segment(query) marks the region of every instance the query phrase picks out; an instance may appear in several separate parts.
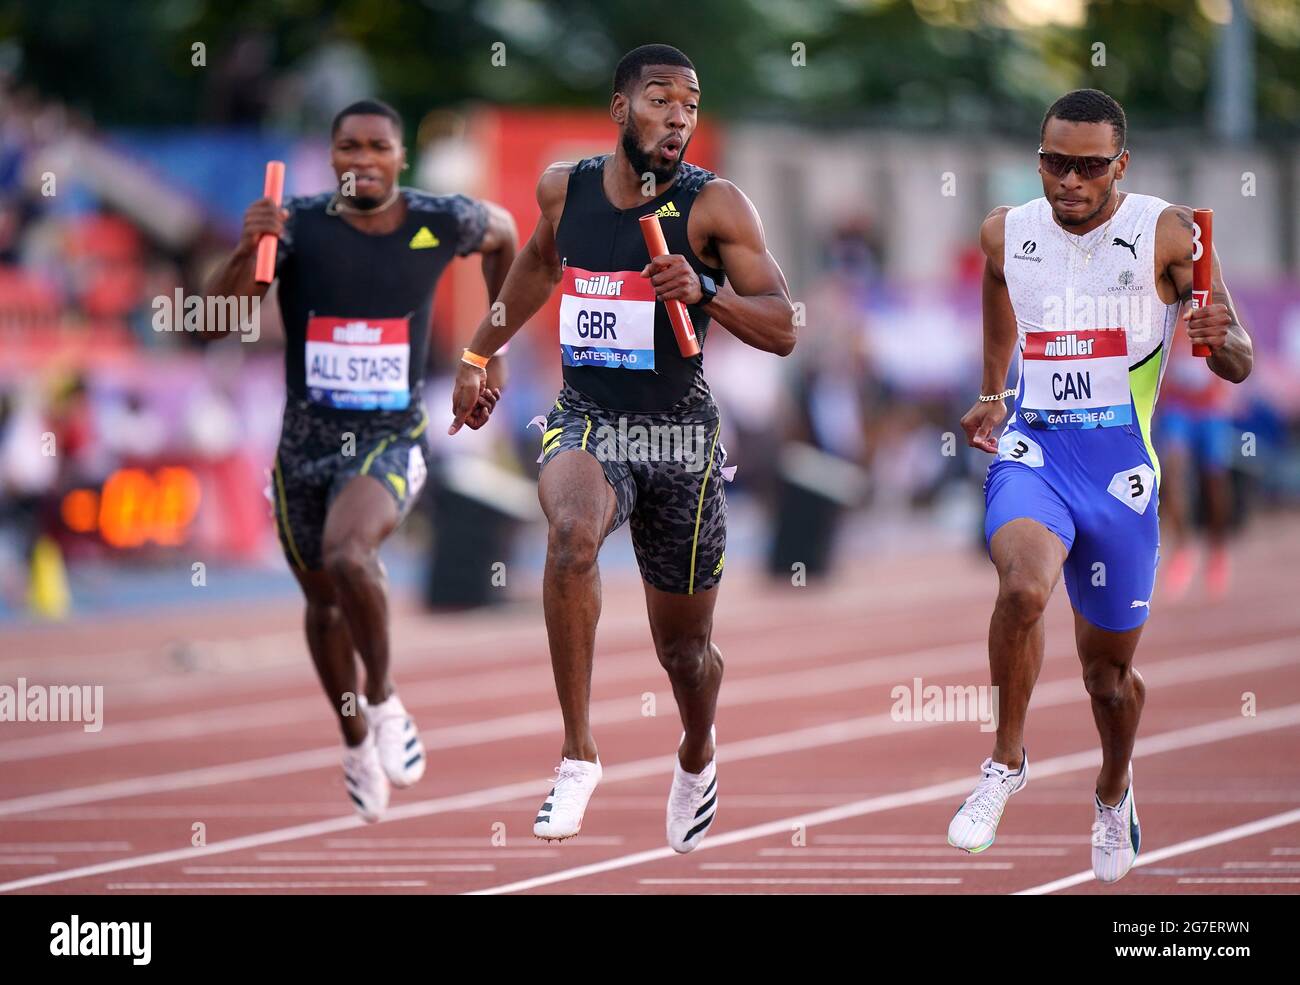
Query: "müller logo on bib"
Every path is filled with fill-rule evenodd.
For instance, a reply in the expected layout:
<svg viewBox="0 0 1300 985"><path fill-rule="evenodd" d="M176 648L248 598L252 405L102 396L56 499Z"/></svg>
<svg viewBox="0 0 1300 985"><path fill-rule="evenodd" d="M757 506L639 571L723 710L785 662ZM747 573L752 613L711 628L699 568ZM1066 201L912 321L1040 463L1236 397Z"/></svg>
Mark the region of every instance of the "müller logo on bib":
<svg viewBox="0 0 1300 985"><path fill-rule="evenodd" d="M622 280L612 278L605 273L598 276L584 278L574 277L574 283L577 293L593 296L617 297L621 295L624 285Z"/></svg>
<svg viewBox="0 0 1300 985"><path fill-rule="evenodd" d="M1087 355L1092 355L1095 339L1089 338L1081 338L1074 334L1058 336L1054 339L1044 342L1043 353L1045 357L1057 357Z"/></svg>
<svg viewBox="0 0 1300 985"><path fill-rule="evenodd" d="M378 326L372 326L363 321L352 321L342 325L336 325L332 331L332 341L337 343L372 344L378 344L383 341L384 329Z"/></svg>

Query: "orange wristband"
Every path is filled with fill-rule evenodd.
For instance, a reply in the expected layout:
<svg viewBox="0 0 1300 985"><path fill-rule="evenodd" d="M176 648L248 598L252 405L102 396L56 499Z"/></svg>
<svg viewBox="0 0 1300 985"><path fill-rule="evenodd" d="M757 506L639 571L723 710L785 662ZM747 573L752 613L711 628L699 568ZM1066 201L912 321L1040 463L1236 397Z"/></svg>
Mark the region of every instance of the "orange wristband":
<svg viewBox="0 0 1300 985"><path fill-rule="evenodd" d="M478 368L486 370L490 357L486 357L473 352L467 348L464 348L462 356L462 362L469 364Z"/></svg>

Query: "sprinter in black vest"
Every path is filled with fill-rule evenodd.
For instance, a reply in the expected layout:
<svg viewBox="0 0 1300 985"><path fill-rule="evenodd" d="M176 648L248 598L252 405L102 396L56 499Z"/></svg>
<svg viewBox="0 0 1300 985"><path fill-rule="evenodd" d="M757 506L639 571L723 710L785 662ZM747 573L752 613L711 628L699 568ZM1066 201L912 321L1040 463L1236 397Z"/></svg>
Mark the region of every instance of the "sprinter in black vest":
<svg viewBox="0 0 1300 985"><path fill-rule="evenodd" d="M419 735L390 682L386 588L377 549L415 503L426 474L426 414L420 401L435 284L454 257L480 252L488 293L495 299L517 250L514 222L503 208L461 195L435 196L398 186L398 174L406 167L400 116L383 102L368 100L348 106L333 120L331 162L340 184L336 192L288 200L282 210L264 198L247 209L240 244L210 282L208 296L262 296L268 288L254 281L257 244L266 233L279 236L276 276L286 338L287 401L271 486L277 530L287 559L306 596L306 636L312 659L344 733L344 779L354 807L367 821L378 821L389 801L390 783L403 788L417 782L427 765ZM494 378L467 417L471 428L484 424L499 391ZM364 689L358 687L356 654L365 668Z"/></svg>
<svg viewBox="0 0 1300 985"><path fill-rule="evenodd" d="M697 847L716 815L718 805L713 720L724 663L710 636L725 543L724 451L718 442L719 415L702 371L702 356L682 357L662 302L676 299L687 305L701 344L711 319L755 348L786 356L796 343L793 310L783 275L766 247L759 217L739 188L683 160L695 126L700 90L690 59L673 47L649 44L626 54L616 69L610 113L621 134L613 155L549 166L537 186L540 220L503 286L504 325L485 318L465 353L453 393L453 435L490 394L484 355L496 352L562 284L559 333L565 383L545 423L539 496L550 526L543 598L553 667L566 729L557 779L533 824L536 836L553 841L575 836L602 770L588 720L595 630L601 604L596 555L606 535L629 520L659 660L668 672L684 727L667 808L667 841L679 853ZM637 220L648 213L658 214L671 255L650 260Z"/></svg>

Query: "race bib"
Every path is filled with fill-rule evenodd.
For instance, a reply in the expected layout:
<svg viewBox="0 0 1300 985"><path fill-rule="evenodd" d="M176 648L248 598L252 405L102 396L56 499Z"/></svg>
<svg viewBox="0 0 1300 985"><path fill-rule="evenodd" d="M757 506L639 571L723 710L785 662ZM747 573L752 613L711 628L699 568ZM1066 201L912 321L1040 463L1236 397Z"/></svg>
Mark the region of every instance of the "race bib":
<svg viewBox="0 0 1300 985"><path fill-rule="evenodd" d="M308 321L305 351L305 380L310 402L329 407L362 410L403 410L410 405L409 380L410 347L408 318L365 319L312 316Z"/></svg>
<svg viewBox="0 0 1300 985"><path fill-rule="evenodd" d="M1112 427L1131 423L1131 404L1126 333L1121 330L1077 330L1062 333L1032 332L1026 335L1023 353L1023 370L1019 417L1030 427L1049 430Z"/></svg>
<svg viewBox="0 0 1300 985"><path fill-rule="evenodd" d="M655 368L654 330L656 301L652 283L637 271L593 272L567 265L564 272L560 313L560 341L564 365L651 370Z"/></svg>

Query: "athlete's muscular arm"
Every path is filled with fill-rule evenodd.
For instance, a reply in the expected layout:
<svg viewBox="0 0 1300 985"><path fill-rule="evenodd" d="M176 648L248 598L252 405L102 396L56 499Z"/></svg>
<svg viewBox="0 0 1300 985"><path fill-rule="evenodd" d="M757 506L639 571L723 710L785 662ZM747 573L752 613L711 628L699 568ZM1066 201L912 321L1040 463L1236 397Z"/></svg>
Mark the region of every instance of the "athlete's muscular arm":
<svg viewBox="0 0 1300 985"><path fill-rule="evenodd" d="M262 298L271 285L257 283L255 279L257 248L262 236L266 234L281 236L289 214L287 210L277 205L266 197L253 202L246 211L241 236L234 250L209 278L205 292L207 297L225 297ZM198 333L201 339L213 340L226 334L204 324L204 331Z"/></svg>
<svg viewBox="0 0 1300 985"><path fill-rule="evenodd" d="M488 223L482 240L477 250L482 256L482 272L489 298L489 304L496 302L518 250L517 227L511 214L500 205L484 200L480 200L488 214ZM488 388L498 390L503 388L507 379L505 357L495 357L488 363Z"/></svg>
<svg viewBox="0 0 1300 985"><path fill-rule="evenodd" d="M530 239L514 259L491 309L480 324L468 346L473 353L493 354L512 337L547 300L562 277L562 264L555 245L555 229L563 209L569 175L574 165L569 161L549 166L539 180L536 197L542 213ZM454 419L447 432L454 435L466 422L474 429L485 424L492 407L483 408L486 397L491 396L492 405L499 394L488 388L485 371L461 361L453 389L452 400Z"/></svg>
<svg viewBox="0 0 1300 985"><path fill-rule="evenodd" d="M716 250L727 280L707 307L710 317L742 341L761 350L784 356L793 351L797 336L793 309L785 277L766 246L761 220L749 199L732 182L716 179L708 183L698 197L691 215L691 223L701 222L710 245ZM677 299L687 304L697 304L702 298L699 277L683 255L671 255L653 259L641 273L650 277L660 301Z"/></svg>
<svg viewBox="0 0 1300 985"><path fill-rule="evenodd" d="M1156 251L1158 269L1162 271L1161 279L1171 283L1178 299L1186 306L1182 316L1190 341L1207 345L1212 349L1206 365L1217 375L1233 383L1243 382L1253 369L1253 348L1249 335L1238 317L1223 279L1217 249L1212 256L1212 305L1193 309L1190 305L1193 281L1193 210L1184 206L1173 206L1163 212L1158 221Z"/></svg>
<svg viewBox="0 0 1300 985"><path fill-rule="evenodd" d="M488 214L488 225L477 251L482 255L482 271L490 303L498 298L507 275L515 259L518 248L517 229L513 217L504 207L492 202L481 200Z"/></svg>
<svg viewBox="0 0 1300 985"><path fill-rule="evenodd" d="M981 246L986 258L982 284L983 348L982 394L995 394L1003 391L1018 336L1016 321L1003 269L1006 207L998 207L992 211L981 226ZM977 402L960 421L971 446L995 454L998 446L992 431L1006 418L1005 401Z"/></svg>

